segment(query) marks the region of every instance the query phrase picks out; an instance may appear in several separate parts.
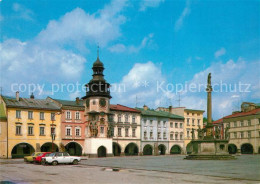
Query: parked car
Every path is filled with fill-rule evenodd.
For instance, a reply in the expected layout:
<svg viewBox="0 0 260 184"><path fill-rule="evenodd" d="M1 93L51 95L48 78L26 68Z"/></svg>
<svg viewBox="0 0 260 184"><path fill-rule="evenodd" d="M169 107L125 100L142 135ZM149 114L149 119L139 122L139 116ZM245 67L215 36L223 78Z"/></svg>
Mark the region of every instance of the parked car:
<svg viewBox="0 0 260 184"><path fill-rule="evenodd" d="M52 153L50 152L44 152L38 155L38 156L33 158L34 163L41 163L42 159L42 157L47 157L49 153L50 154Z"/></svg>
<svg viewBox="0 0 260 184"><path fill-rule="evenodd" d="M72 164L76 165L80 162L81 158L79 157L74 156L70 156L67 152L54 152L56 153L52 153L47 157L42 157L42 163L43 165L48 164L56 165L59 164Z"/></svg>
<svg viewBox="0 0 260 184"><path fill-rule="evenodd" d="M35 158L43 152L35 152L33 153L31 154L33 155L24 157L24 161L27 162L33 163L31 162L35 161L33 159Z"/></svg>

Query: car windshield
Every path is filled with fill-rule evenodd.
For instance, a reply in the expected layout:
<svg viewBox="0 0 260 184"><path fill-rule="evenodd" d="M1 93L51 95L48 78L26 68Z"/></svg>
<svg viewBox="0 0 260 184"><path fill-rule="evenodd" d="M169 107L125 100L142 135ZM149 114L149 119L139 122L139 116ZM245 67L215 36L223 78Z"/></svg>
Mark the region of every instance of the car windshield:
<svg viewBox="0 0 260 184"><path fill-rule="evenodd" d="M44 154L42 153L41 153L36 156L42 156Z"/></svg>
<svg viewBox="0 0 260 184"><path fill-rule="evenodd" d="M51 157L55 156L55 153L52 153L48 155Z"/></svg>
<svg viewBox="0 0 260 184"><path fill-rule="evenodd" d="M38 156L43 153L38 153L34 156Z"/></svg>
<svg viewBox="0 0 260 184"><path fill-rule="evenodd" d="M46 154L45 157L49 157L50 155L51 154Z"/></svg>

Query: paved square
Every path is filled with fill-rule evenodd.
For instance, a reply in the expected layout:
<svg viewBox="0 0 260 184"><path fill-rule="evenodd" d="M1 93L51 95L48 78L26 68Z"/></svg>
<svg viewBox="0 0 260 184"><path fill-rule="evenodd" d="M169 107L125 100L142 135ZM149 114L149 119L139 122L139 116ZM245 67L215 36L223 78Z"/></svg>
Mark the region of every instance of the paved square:
<svg viewBox="0 0 260 184"><path fill-rule="evenodd" d="M10 181L16 183L89 183L157 183L232 183L260 183L260 178L259 174L260 168L259 159L260 161L260 155L241 155L237 160L221 161L211 161L183 160L184 156L162 156L124 157L100 158L94 158L87 160L82 160L80 165L70 165L44 166L24 163L22 159L14 160L0 160L0 181ZM120 168L119 171L113 171L113 168Z"/></svg>

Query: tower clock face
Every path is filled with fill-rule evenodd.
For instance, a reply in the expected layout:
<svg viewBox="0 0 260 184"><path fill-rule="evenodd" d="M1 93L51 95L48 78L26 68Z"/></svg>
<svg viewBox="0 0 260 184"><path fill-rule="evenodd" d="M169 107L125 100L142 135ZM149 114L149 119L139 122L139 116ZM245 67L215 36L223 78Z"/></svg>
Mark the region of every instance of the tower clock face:
<svg viewBox="0 0 260 184"><path fill-rule="evenodd" d="M89 107L90 101L88 98L86 101L86 107Z"/></svg>
<svg viewBox="0 0 260 184"><path fill-rule="evenodd" d="M106 100L102 98L103 99L100 99L99 103L101 107L105 107L106 105Z"/></svg>

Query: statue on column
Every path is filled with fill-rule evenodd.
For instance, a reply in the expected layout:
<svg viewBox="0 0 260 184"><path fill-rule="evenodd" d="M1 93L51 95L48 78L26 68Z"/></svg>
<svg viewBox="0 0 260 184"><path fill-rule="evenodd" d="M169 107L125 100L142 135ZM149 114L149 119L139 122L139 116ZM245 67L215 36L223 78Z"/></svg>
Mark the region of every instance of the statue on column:
<svg viewBox="0 0 260 184"><path fill-rule="evenodd" d="M211 73L209 73L208 76L208 80L207 83L208 81L208 86L211 86Z"/></svg>
<svg viewBox="0 0 260 184"><path fill-rule="evenodd" d="M219 127L215 127L215 138L218 139L220 138L220 132Z"/></svg>
<svg viewBox="0 0 260 184"><path fill-rule="evenodd" d="M198 134L198 139L203 139L204 137L204 131L205 130L201 129L200 124L198 130L197 128Z"/></svg>

